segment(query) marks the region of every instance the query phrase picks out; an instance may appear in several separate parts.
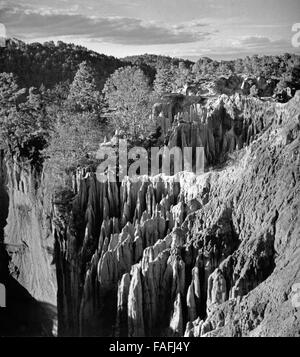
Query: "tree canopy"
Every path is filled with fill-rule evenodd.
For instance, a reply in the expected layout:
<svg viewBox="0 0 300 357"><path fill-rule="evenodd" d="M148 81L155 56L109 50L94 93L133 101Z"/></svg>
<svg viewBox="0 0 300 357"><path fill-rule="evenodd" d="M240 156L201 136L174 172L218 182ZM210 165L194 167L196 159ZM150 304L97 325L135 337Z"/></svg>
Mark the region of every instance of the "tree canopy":
<svg viewBox="0 0 300 357"><path fill-rule="evenodd" d="M152 106L151 93L151 88L149 85L149 81L141 69L137 67L124 67L126 68L119 69L108 79L103 90L109 109L109 117L114 128L119 130L124 133L124 135L133 140L136 140L141 137L146 136L153 130L154 124L150 115Z"/></svg>
<svg viewBox="0 0 300 357"><path fill-rule="evenodd" d="M70 106L70 108L76 111L81 111L100 112L101 108L101 95L97 88L95 78L95 74L91 66L85 61L79 65L79 68L70 87L68 98L68 102Z"/></svg>
<svg viewBox="0 0 300 357"><path fill-rule="evenodd" d="M48 134L51 126L51 121L47 114L45 107L45 101L42 93L39 93L35 88L31 87L28 92L24 89L20 89L14 74L0 73L0 136L2 143L14 153L24 152L22 154L32 158L33 152L40 149Z"/></svg>

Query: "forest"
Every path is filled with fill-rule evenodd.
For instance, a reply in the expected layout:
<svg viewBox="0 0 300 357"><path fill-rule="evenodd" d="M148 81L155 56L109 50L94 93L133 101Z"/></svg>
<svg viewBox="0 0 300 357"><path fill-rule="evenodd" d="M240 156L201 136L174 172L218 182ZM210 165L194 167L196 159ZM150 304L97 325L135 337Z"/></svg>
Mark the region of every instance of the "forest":
<svg viewBox="0 0 300 357"><path fill-rule="evenodd" d="M41 163L45 161L57 177L63 177L66 172L91 159L99 144L106 136L111 137L116 129L134 144L146 142L149 137L155 138L157 129L151 115L153 106L165 93L180 92L186 83L197 85L203 80L212 81L223 76L243 76L273 78L277 84L276 91L279 92L290 86L294 92L300 88L300 56L285 54L281 56L256 56L230 61L217 61L207 58L200 58L196 63L186 60L148 54L120 59L99 54L82 47L61 42L35 43L29 44L16 40L8 40L6 48L0 48L0 130L1 146L12 154ZM64 185L63 179L54 185Z"/></svg>

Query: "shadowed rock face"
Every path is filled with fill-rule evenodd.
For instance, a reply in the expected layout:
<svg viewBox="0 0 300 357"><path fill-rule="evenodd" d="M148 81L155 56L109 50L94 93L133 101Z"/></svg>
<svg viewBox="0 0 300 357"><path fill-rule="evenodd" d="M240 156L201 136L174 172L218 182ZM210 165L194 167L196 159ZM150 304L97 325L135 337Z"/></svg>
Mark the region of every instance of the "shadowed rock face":
<svg viewBox="0 0 300 357"><path fill-rule="evenodd" d="M213 105L209 115L200 117L201 131L192 130L189 135L181 126L181 137L189 137L188 144L204 136L207 157L217 158L232 151L237 147L231 143L241 140L235 157L220 169L196 177L190 173L182 173L174 177L142 177L136 182L127 178L121 183L99 183L94 173L79 169L74 177L73 200L64 200L55 203L53 214L58 290L59 333L63 335L132 336L248 336L299 335L300 320L291 303L291 289L293 284L300 281L299 258L299 200L300 194L299 175L299 115L300 93L286 105L264 103L254 99L235 97L223 97Z"/></svg>
<svg viewBox="0 0 300 357"><path fill-rule="evenodd" d="M223 95L215 99L204 100L196 96L184 97L178 96L177 101L175 94L167 105L169 109L161 112L155 117L158 125L161 127L161 132L164 139L170 148L177 146L181 148L188 147L203 147L205 152L205 160L207 165L216 165L221 163L226 159L227 155L248 145L263 131L267 129L276 122L280 121L280 118L276 112L277 104L273 102L264 102L258 99L237 95L230 97Z"/></svg>

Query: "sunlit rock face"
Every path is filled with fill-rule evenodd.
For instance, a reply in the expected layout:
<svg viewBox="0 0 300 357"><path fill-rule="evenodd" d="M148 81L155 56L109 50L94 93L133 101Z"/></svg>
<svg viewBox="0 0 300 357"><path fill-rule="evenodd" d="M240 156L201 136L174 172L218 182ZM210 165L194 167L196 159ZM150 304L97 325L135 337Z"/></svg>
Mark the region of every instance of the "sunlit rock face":
<svg viewBox="0 0 300 357"><path fill-rule="evenodd" d="M54 241L49 228L50 221L45 214L45 208L42 203L42 196L40 184L41 178L34 166L10 158L6 163L7 171L7 192L9 201L7 221L4 233L4 240L7 250L11 257L10 264L10 273L35 299L51 304L56 305L56 281L55 266L53 263L53 249Z"/></svg>
<svg viewBox="0 0 300 357"><path fill-rule="evenodd" d="M6 224L6 220L8 215L8 211L9 199L7 189L7 173L5 161L5 156L3 151L0 151L0 200L1 204L0 217L0 242L2 242L3 244L4 238L4 228Z"/></svg>
<svg viewBox="0 0 300 357"><path fill-rule="evenodd" d="M300 93L286 105L262 102L255 99L239 97L222 97L205 109L208 115L200 114L198 123L204 131L191 130L188 135L181 126L181 134L189 144L200 138L205 142L207 160L212 162L221 156L235 151L235 156L217 170L196 176L192 173L180 173L175 176L142 177L137 181L127 178L120 183L100 183L93 172L78 169L73 178L73 199L65 198L54 203L52 224L55 240L55 258L57 267L59 335L131 336L248 336L299 335L300 320L291 303L291 291L293 283L300 281L299 260L299 202L300 192L299 177L299 115ZM168 143L180 135L176 127Z"/></svg>
<svg viewBox="0 0 300 357"><path fill-rule="evenodd" d="M56 283L55 264L53 260L53 249L54 241L49 226L45 208L42 203L41 174L30 164L15 159L2 151L0 164L0 282L6 288L6 308L0 310L0 336L51 336L55 335L56 313L56 298L57 288Z"/></svg>
<svg viewBox="0 0 300 357"><path fill-rule="evenodd" d="M4 152L0 150L0 202L1 206L0 213L0 284L4 284L8 276L8 268L7 255L4 243L4 230L8 213L9 199L7 191L7 173L6 169Z"/></svg>

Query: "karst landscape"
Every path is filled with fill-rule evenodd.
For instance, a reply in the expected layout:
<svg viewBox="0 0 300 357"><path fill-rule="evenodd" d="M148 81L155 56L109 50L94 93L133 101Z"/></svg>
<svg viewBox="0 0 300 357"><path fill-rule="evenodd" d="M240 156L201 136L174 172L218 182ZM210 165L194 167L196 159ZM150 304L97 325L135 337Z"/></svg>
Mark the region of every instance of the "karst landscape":
<svg viewBox="0 0 300 357"><path fill-rule="evenodd" d="M64 43L27 44L12 38L0 51L0 283L6 287L7 308L0 308L0 336L103 336L124 337L158 336L179 337L300 337L300 314L293 302L293 286L300 282L300 56L287 54L279 56L254 56L236 60L218 61L203 57L196 62L163 56L147 55L122 58L107 57L81 47ZM130 147L141 146L149 152L151 147L204 148L205 168L201 174L184 171L173 174L141 175L134 178L126 176L113 182L100 182L97 178L97 150L109 146L119 155L118 142L126 138Z"/></svg>

